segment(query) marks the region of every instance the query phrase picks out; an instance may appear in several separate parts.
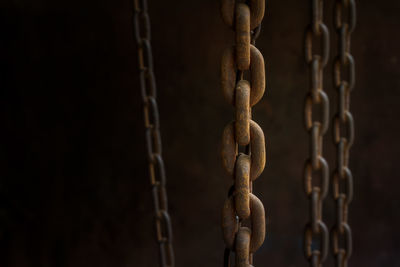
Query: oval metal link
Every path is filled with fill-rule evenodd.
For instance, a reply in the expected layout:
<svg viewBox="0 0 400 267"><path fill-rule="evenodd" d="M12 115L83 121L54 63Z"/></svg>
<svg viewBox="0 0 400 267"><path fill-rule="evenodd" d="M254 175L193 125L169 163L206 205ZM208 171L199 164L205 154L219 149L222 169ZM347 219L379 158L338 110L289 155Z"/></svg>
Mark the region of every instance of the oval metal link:
<svg viewBox="0 0 400 267"><path fill-rule="evenodd" d="M313 255L314 251L318 251L320 254L319 262L323 262L326 259L329 245L329 235L328 230L325 224L321 221L318 222L319 229L320 230L316 233L313 232L311 225L307 225L305 230L304 239L305 244L304 245L305 251L305 255L307 259L311 260L311 259ZM313 234L319 234L320 236L320 248L318 249L312 249L313 245Z"/></svg>
<svg viewBox="0 0 400 267"><path fill-rule="evenodd" d="M160 209L162 210L166 210L168 206L167 199L166 189L165 186L160 186L159 189L159 196Z"/></svg>
<svg viewBox="0 0 400 267"><path fill-rule="evenodd" d="M266 160L265 143L264 135L262 129L254 121L250 121L250 137L251 159L250 177L251 181L253 181L258 178L264 169ZM232 122L226 126L223 133L222 148L222 157L223 165L228 174L233 175L238 150L237 145L234 134L234 122Z"/></svg>
<svg viewBox="0 0 400 267"><path fill-rule="evenodd" d="M251 235L251 231L249 228L245 227L240 227L240 228L237 234L236 241L236 251L235 249L236 257L236 267L249 267L249 248Z"/></svg>
<svg viewBox="0 0 400 267"><path fill-rule="evenodd" d="M261 99L264 94L266 85L265 76L265 67L264 58L261 53L255 46L251 45L250 48L250 64L251 84L250 105L251 107L258 103Z"/></svg>
<svg viewBox="0 0 400 267"><path fill-rule="evenodd" d="M146 129L145 135L146 139L147 157L149 162L154 162L155 158L154 159L155 154L161 154L162 150L161 145L161 139L159 131L156 130L152 127Z"/></svg>
<svg viewBox="0 0 400 267"><path fill-rule="evenodd" d="M236 40L236 57L237 65L238 69L243 71L249 69L250 65L250 44L251 40L250 31L250 11L249 6L243 3L238 3L236 6L236 26L235 30Z"/></svg>
<svg viewBox="0 0 400 267"><path fill-rule="evenodd" d="M237 64L235 58L235 51L234 46L226 49L222 56L221 73L221 85L224 96L227 101L233 105L235 105L235 91L237 79ZM254 106L262 97L265 91L265 70L264 59L262 55L258 49L252 45L250 47L250 67L251 79L250 106Z"/></svg>
<svg viewBox="0 0 400 267"><path fill-rule="evenodd" d="M264 241L265 237L265 212L264 207L261 201L254 195L250 193L250 206L251 232L252 230L250 245L250 252L253 253L261 246ZM235 205L233 197L229 197L225 202L222 213L222 228L224 240L226 247L230 249L234 249L235 238L237 233L239 229L238 222L239 224L238 218L235 213Z"/></svg>
<svg viewBox="0 0 400 267"><path fill-rule="evenodd" d="M351 230L348 224L347 223L343 223L344 235L346 247L344 250L346 252L345 257L345 258L349 258L351 256L352 252L352 237ZM332 249L335 256L339 253L340 247L339 243L340 241L340 232L339 230L336 226L332 231Z"/></svg>
<svg viewBox="0 0 400 267"><path fill-rule="evenodd" d="M156 86L155 79L153 71L147 69L140 71L140 86L143 103L145 103L146 102L148 97L151 96L155 98L156 96Z"/></svg>
<svg viewBox="0 0 400 267"><path fill-rule="evenodd" d="M168 212L165 210L160 210L156 215L156 227L157 239L160 244L160 250L162 266L174 266L175 263L173 249L171 245L172 243L172 232L171 221ZM162 233L165 232L165 235Z"/></svg>
<svg viewBox="0 0 400 267"><path fill-rule="evenodd" d="M345 138L347 142L347 146L351 147L354 142L355 131L354 128L354 120L352 115L349 111L345 111L345 121L341 121L339 115L335 115L333 122L333 134L334 142L336 145L340 143L341 138ZM346 124L346 128L347 136L341 136L341 125L345 123Z"/></svg>
<svg viewBox="0 0 400 267"><path fill-rule="evenodd" d="M260 25L265 13L265 0L251 0L249 1L251 17L250 20L251 29L253 29ZM234 22L235 12L236 0L222 0L221 3L221 14L224 21L228 26L232 27Z"/></svg>
<svg viewBox="0 0 400 267"><path fill-rule="evenodd" d="M265 139L264 134L261 128L258 124L251 120L250 123L250 136L251 162L250 177L251 181L256 180L260 176L264 169L266 160L266 150Z"/></svg>
<svg viewBox="0 0 400 267"><path fill-rule="evenodd" d="M139 59L139 65L141 69L146 69L153 70L153 60L152 49L151 44L149 40L144 39L141 41L141 45L139 46L139 50L143 51L143 53L140 53L139 56L138 61Z"/></svg>
<svg viewBox="0 0 400 267"><path fill-rule="evenodd" d="M335 4L335 10L334 14L335 18L335 26L338 31L343 25L349 25L349 31L350 33L354 31L356 24L356 4L354 0L337 0ZM346 19L341 15L344 13L343 9L344 7L348 8L348 17L346 22Z"/></svg>
<svg viewBox="0 0 400 267"><path fill-rule="evenodd" d="M306 31L305 38L305 52L306 62L310 64L315 56L320 56L321 58L321 62L323 67L325 67L328 62L330 50L330 44L329 33L328 29L325 24L321 23L319 25L320 31L321 33L315 35L313 31L313 27L311 26L310 25ZM313 37L316 36L321 37L321 49L322 55L320 55L313 53Z"/></svg>
<svg viewBox="0 0 400 267"><path fill-rule="evenodd" d="M159 115L158 106L155 98L153 97L148 97L146 102L144 104L144 113L145 127L147 128L154 127L155 129L159 129L160 125L159 121Z"/></svg>
<svg viewBox="0 0 400 267"><path fill-rule="evenodd" d="M135 38L137 45L141 45L142 40L147 39L147 40L151 40L150 22L148 14L140 14L136 12L135 11L134 20L135 34ZM142 29L141 31L141 27L143 24L144 33L145 34L141 35ZM145 23L140 23L139 21L143 21Z"/></svg>
<svg viewBox="0 0 400 267"><path fill-rule="evenodd" d="M304 111L304 115L305 127L307 131L311 130L315 121L313 121L313 104L320 104L321 112L321 116L322 121L320 122L322 126L321 133L323 135L325 134L329 127L329 100L327 95L324 91L320 90L319 89L318 94L320 101L318 102L314 102L313 100L312 93L307 94L306 99L305 97Z"/></svg>
<svg viewBox="0 0 400 267"><path fill-rule="evenodd" d="M248 145L250 141L250 122L251 118L250 109L250 85L248 81L244 80L241 80L237 83L236 90L235 121L235 133L237 143L242 146Z"/></svg>
<svg viewBox="0 0 400 267"><path fill-rule="evenodd" d="M354 184L353 177L351 172L349 168L345 167L344 170L345 175L342 178L340 174L337 170L333 173L332 179L333 187L333 196L335 200L339 200L337 199L342 195L346 196L346 200L345 203L348 204L352 201L354 189L353 190ZM343 192L340 191L340 179L344 179L345 179L346 183L345 191Z"/></svg>
<svg viewBox="0 0 400 267"><path fill-rule="evenodd" d="M240 219L247 219L250 215L250 157L244 154L240 154L237 159L236 164L235 194L234 195L236 212Z"/></svg>
<svg viewBox="0 0 400 267"><path fill-rule="evenodd" d="M156 227L157 241L161 243L166 243L166 242L171 240L172 234L171 224L169 215L168 214L165 210L161 210L155 215L156 217L156 221L155 219Z"/></svg>
<svg viewBox="0 0 400 267"><path fill-rule="evenodd" d="M142 95L143 102L146 102L149 96L156 98L157 97L156 92L156 83L153 70L153 58L152 54L151 45L148 40L143 39L141 43L142 44L138 49L138 57L140 72L141 95Z"/></svg>
<svg viewBox="0 0 400 267"><path fill-rule="evenodd" d="M157 183L161 186L165 186L166 184L166 176L164 163L163 159L160 154L154 154L154 156L155 160L149 165L158 170L158 173L157 177L156 175L155 177L156 171L152 172L153 175L154 173L154 180L151 185L155 185Z"/></svg>
<svg viewBox="0 0 400 267"><path fill-rule="evenodd" d="M321 172L321 184L320 182L321 198L323 199L325 198L328 192L329 186L329 168L327 163L325 159L321 157L319 157L319 164L320 168L314 171L320 170ZM313 184L312 173L313 169L312 164L310 160L308 160L305 165L304 170L304 187L306 195L309 196L311 195L314 187Z"/></svg>
<svg viewBox="0 0 400 267"><path fill-rule="evenodd" d="M346 60L347 64L346 65L348 68L348 81L343 80L342 77L342 68L343 64L341 62L340 57L339 57L335 60L334 71L335 86L338 87L343 83L346 81L351 92L354 89L355 85L355 63L353 57L348 53L346 53Z"/></svg>
<svg viewBox="0 0 400 267"><path fill-rule="evenodd" d="M134 3L134 14L133 18L134 34L136 42L139 46L143 39L151 40L151 33L150 20L147 11L147 5L146 1L141 1L135 0ZM140 22L142 19L144 27L144 33L142 37L141 33L141 26L142 24Z"/></svg>
<svg viewBox="0 0 400 267"><path fill-rule="evenodd" d="M260 199L258 199L255 195L251 194L250 195L250 199L251 219L251 232L252 230L250 245L250 253L254 253L263 244L265 237L265 212L264 207Z"/></svg>
<svg viewBox="0 0 400 267"><path fill-rule="evenodd" d="M265 0L250 0L251 18L251 29L255 29L256 27L260 25L264 17L265 11Z"/></svg>

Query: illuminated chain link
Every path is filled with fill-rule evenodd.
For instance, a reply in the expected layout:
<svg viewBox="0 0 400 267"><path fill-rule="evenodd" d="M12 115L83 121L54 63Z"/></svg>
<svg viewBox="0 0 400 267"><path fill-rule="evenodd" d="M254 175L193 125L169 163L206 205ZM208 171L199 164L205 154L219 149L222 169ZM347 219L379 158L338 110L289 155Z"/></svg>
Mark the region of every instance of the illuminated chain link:
<svg viewBox="0 0 400 267"><path fill-rule="evenodd" d="M265 144L264 133L258 124L251 119L251 108L262 99L265 89L265 71L264 58L260 52L254 45L260 31L260 27L265 11L265 0L238 1L234 0L222 0L222 18L235 32L235 45L226 49L222 57L221 72L221 82L223 93L227 101L235 107L235 120L225 127L223 134L222 151L223 166L232 178L234 182L222 211L222 225L223 235L226 247L225 254L225 266L230 266L230 257L231 251L235 252L235 267L249 267L253 262L253 253L263 244L265 237L265 213L263 204L252 192L252 182L260 176L265 166ZM239 153L239 147L245 148L246 153ZM250 81L243 78L249 73Z"/></svg>
<svg viewBox="0 0 400 267"><path fill-rule="evenodd" d="M144 106L144 116L147 156L149 167L149 173L154 204L156 236L160 251L160 267L171 267L175 266L174 254L172 242L172 230L170 217L168 211L166 187L166 178L163 158L162 157L162 148L160 130L158 105L156 99L156 85L153 67L153 61L151 45L151 38L150 21L148 13L147 0L134 0L134 14L133 18L134 28L134 36L137 42L140 77L140 85L142 98Z"/></svg>
<svg viewBox="0 0 400 267"><path fill-rule="evenodd" d="M306 257L312 267L321 267L326 258L329 245L329 235L327 227L322 218L323 202L327 195L329 187L329 167L323 155L323 138L329 126L329 99L323 88L323 72L329 58L329 30L323 22L323 0L311 0L311 24L307 27L305 37L305 56L308 66L310 74L310 90L306 96L304 109L305 127L309 135L310 141L310 158L305 162L304 173L304 179L305 191L310 203L310 217L309 222L306 226L304 236L304 248ZM321 182L315 182L315 174L318 173L321 178ZM317 52L315 42L320 42L320 53ZM319 107L319 114L314 114L314 108Z"/></svg>
<svg viewBox="0 0 400 267"><path fill-rule="evenodd" d="M353 196L353 177L348 165L349 163L349 152L354 140L354 124L353 117L350 111L350 92L354 89L355 83L355 65L354 60L350 52L350 44L351 34L354 30L356 22L356 6L354 0L336 0L334 10L335 26L338 37L338 54L334 63L334 84L338 94L338 103L337 112L334 117L333 122L333 133L337 154L336 168L332 175L333 197L336 203L336 222L331 231L332 247L333 254L335 258L336 267L347 267L352 251L352 238L351 229L348 223L348 206L352 200ZM341 189L341 182L345 187ZM345 244L342 248L340 244Z"/></svg>

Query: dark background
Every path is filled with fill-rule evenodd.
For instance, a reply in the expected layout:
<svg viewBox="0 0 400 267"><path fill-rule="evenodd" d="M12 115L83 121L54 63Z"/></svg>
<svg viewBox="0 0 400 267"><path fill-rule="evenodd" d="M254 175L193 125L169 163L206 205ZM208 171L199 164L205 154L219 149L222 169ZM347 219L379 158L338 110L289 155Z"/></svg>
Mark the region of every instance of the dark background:
<svg viewBox="0 0 400 267"><path fill-rule="evenodd" d="M128 0L52 1L44 0L28 1L1 1L0 8L0 89L1 124L0 171L0 266L63 266L157 266L157 247L154 241L152 203L145 159L144 134L135 42L132 37L131 4ZM154 0L149 3L153 35L153 47L159 94L162 134L168 181L169 202L174 231L177 266L222 266L223 243L220 228L220 211L231 182L222 170L219 148L223 128L233 117L233 108L224 101L219 86L219 64L223 49L233 43L233 32L220 20L217 0L187 1L168 1ZM351 206L350 223L353 229L354 251L349 266L400 266L399 202L398 195L400 173L396 160L399 150L400 42L400 1L358 1L358 24L352 40L352 51L357 63L357 85L352 97L352 109L356 122L356 142L352 149L351 166L355 179L355 197ZM267 94L253 110L254 118L265 131L268 150L268 164L263 174L255 184L255 193L263 202L268 215L266 241L255 257L255 266L307 266L302 250L302 230L308 217L307 202L303 192L301 174L307 152L307 137L302 122L302 108L308 77L303 57L303 31L309 20L308 1L267 1L267 13L257 45L265 57L267 69ZM333 202L330 196L325 203L324 216L329 227L333 224ZM333 103L336 95L332 87L331 61L325 76L326 89ZM325 141L325 154L333 167L334 151L330 132ZM325 1L326 23L332 28L331 10L333 1Z"/></svg>

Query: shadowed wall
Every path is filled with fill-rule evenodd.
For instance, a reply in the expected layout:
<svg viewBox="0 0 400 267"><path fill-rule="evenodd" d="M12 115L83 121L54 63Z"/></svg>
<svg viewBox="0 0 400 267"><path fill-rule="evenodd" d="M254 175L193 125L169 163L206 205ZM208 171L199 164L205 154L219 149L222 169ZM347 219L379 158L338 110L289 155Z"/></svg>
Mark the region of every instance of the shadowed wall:
<svg viewBox="0 0 400 267"><path fill-rule="evenodd" d="M135 42L132 37L130 1L19 1L2 2L0 12L0 86L1 128L0 171L0 266L20 267L143 266L156 266L158 249L154 240L152 202L145 158L144 134ZM223 244L220 228L220 211L231 182L222 169L219 150L223 127L233 118L233 108L224 101L219 85L220 58L224 48L233 43L233 32L220 20L218 0L172 1L149 0L149 5L153 35L153 46L164 152L168 181L169 204L173 225L177 266L222 266ZM394 161L399 149L399 113L398 106L400 79L399 1L358 1L358 24L352 39L352 53L356 59L357 83L353 93L351 107L356 123L356 141L352 149L350 166L355 176L355 197L350 209L350 223L353 229L354 253L350 261L350 266L399 266L400 235L396 225L400 225L398 190L400 173ZM267 167L255 184L255 194L263 201L267 214L267 235L265 243L255 255L255 266L307 266L302 250L303 228L308 218L308 203L304 195L301 176L305 159L308 154L308 138L303 127L303 100L308 86L308 76L303 56L303 31L309 20L307 1L267 1L267 12L257 45L266 60L267 90L263 100L253 108L253 116L265 132L267 143ZM332 60L325 73L325 87L332 102L336 101L336 94L332 87ZM324 218L330 228L333 223L334 207L332 197L327 197L324 208ZM334 150L330 131L325 140L325 154L334 169ZM331 1L325 1L326 22L332 29ZM336 37L331 30L333 57ZM336 106L331 104L332 115Z"/></svg>

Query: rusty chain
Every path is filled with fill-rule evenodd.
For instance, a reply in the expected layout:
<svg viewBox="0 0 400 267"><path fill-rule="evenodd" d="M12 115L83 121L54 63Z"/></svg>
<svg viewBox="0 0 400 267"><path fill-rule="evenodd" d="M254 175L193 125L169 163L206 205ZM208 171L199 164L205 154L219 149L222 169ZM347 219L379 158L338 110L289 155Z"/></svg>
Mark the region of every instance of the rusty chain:
<svg viewBox="0 0 400 267"><path fill-rule="evenodd" d="M329 245L329 236L328 229L322 219L323 202L327 195L329 187L329 169L328 164L323 155L323 138L329 127L329 100L327 95L324 90L323 77L324 68L327 64L329 59L329 32L327 27L323 21L323 0L311 0L311 8L312 12L310 25L307 27L305 35L305 57L310 73L310 89L305 98L304 112L305 126L310 138L310 156L305 164L304 171L304 180L305 192L309 200L310 206L310 218L308 223L305 228L304 239L304 248L306 257L312 267L321 267L327 256ZM315 177L320 177L321 180L317 182ZM318 50L315 43L320 43ZM320 112L313 112L318 108Z"/></svg>
<svg viewBox="0 0 400 267"><path fill-rule="evenodd" d="M257 123L252 120L251 108L261 100L265 90L265 71L264 58L258 49L254 46L261 29L261 22L264 16L265 8L265 0L251 0L247 1L231 0L222 0L221 10L223 20L235 31L235 46L227 48L223 54L221 68L221 83L223 94L227 101L235 107L235 119L224 128L222 146L222 158L224 168L232 178L234 183L222 210L222 228L224 240L226 247L224 257L224 266L231 266L230 256L231 252L235 252L235 266L240 267L250 267L253 262L253 253L263 244L265 237L265 213L263 204L252 192L252 182L260 176L265 166L265 140L263 131ZM250 81L246 80L245 76L251 77ZM240 147L246 153L241 153Z"/></svg>
<svg viewBox="0 0 400 267"><path fill-rule="evenodd" d="M156 238L159 245L160 257L159 266L164 267L171 267L175 266L174 254L172 242L172 229L170 217L168 211L166 187L166 177L164 163L162 155L162 148L159 119L159 114L156 96L157 91L155 77L153 69L153 60L151 44L151 34L150 21L148 11L147 0L134 0L133 20L134 34L138 49L138 56L140 76L140 87L144 110L144 119L147 156L152 193L154 203Z"/></svg>
<svg viewBox="0 0 400 267"><path fill-rule="evenodd" d="M354 141L354 124L353 117L350 111L350 92L354 89L355 83L355 65L354 60L350 52L350 39L356 23L356 6L354 0L336 0L334 10L334 23L338 38L338 54L334 62L334 84L338 95L337 112L334 117L333 122L333 133L337 156L336 167L332 175L333 197L336 203L336 222L331 231L332 247L332 251L335 258L335 265L338 267L347 267L349 258L352 252L352 238L351 229L348 223L348 206L352 200L353 194L353 178L351 170L349 168L349 155L350 149Z"/></svg>

